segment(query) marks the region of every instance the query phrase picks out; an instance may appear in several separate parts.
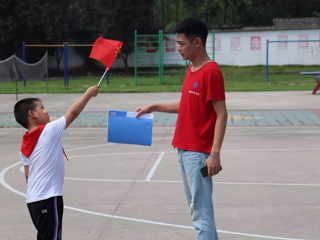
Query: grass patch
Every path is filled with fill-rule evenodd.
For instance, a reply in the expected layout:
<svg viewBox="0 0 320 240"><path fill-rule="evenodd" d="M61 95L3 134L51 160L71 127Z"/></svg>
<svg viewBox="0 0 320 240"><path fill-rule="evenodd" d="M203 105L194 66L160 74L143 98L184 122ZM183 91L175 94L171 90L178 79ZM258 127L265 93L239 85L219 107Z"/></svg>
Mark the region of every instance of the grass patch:
<svg viewBox="0 0 320 240"><path fill-rule="evenodd" d="M265 74L265 66L238 67L226 66L221 66L221 70L224 74L226 91L272 91L295 90L312 90L315 86L315 82L313 76L307 76L299 75L299 71L319 71L319 66L274 66L270 67L269 83L266 85ZM134 77L124 77L111 75L109 87L106 83L106 80L103 80L100 86L100 92L105 93L124 93L147 92L180 92L185 74L178 68L176 72L173 70L164 77L164 84L159 84L157 76L153 75L149 77L138 77L138 85L135 85L135 81ZM64 87L63 83L63 79L50 79L48 86L48 93L83 93L88 87L98 83L100 77L80 77L78 78L69 78L69 87ZM46 81L27 81L27 86L23 87L23 81L18 81L18 93L46 93ZM15 82L9 82L0 84L0 94L15 93Z"/></svg>

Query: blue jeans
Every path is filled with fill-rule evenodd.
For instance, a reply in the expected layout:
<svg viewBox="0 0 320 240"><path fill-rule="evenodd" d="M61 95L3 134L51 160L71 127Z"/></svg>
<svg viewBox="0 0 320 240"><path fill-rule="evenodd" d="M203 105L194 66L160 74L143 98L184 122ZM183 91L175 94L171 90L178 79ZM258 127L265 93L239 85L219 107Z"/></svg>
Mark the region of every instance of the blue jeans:
<svg viewBox="0 0 320 240"><path fill-rule="evenodd" d="M207 158L210 154L199 152L191 151L187 151L178 149L178 156L181 168L182 177L185 191L190 211L192 217L192 221L194 226L197 231L197 240L218 240L217 230L215 225L213 205L212 196L212 178L203 178L199 169L204 166Z"/></svg>

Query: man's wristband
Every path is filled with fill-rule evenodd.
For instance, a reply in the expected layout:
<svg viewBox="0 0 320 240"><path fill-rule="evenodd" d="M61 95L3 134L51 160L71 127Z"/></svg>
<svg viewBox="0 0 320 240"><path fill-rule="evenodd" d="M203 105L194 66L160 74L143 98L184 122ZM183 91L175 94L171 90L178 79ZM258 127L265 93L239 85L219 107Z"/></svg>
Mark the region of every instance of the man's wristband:
<svg viewBox="0 0 320 240"><path fill-rule="evenodd" d="M214 154L210 153L211 158L212 157L216 157L220 158L220 154L215 154L217 153Z"/></svg>

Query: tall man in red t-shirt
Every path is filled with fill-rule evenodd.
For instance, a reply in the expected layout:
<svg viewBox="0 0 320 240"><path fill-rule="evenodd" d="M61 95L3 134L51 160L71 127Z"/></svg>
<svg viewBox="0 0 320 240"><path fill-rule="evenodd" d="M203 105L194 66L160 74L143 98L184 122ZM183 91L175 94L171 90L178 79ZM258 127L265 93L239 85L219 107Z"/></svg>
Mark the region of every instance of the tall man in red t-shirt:
<svg viewBox="0 0 320 240"><path fill-rule="evenodd" d="M214 219L214 214L212 198L212 176L218 174L220 170L220 152L226 128L227 118L227 113L225 101L225 93L223 76L216 62L212 61L208 55L205 46L208 33L208 29L205 23L195 18L188 18L180 22L174 31L177 35L176 40L178 46L177 50L181 55L184 60L190 60L193 64L188 68L182 89L182 95L180 101L167 104L153 104L137 108L137 117L144 113L148 113L153 111L173 113L178 113L178 117L172 145L178 149L178 154L184 186L192 218L193 224L197 231L198 240L217 240L218 237ZM203 178L199 169L205 165L208 167L208 178Z"/></svg>

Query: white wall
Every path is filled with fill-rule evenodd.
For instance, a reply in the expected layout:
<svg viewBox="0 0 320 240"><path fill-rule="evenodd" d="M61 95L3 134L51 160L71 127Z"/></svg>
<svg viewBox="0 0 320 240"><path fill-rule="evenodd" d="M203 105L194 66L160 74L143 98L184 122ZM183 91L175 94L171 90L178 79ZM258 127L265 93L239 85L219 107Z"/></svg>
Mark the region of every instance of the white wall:
<svg viewBox="0 0 320 240"><path fill-rule="evenodd" d="M235 65L239 66L262 65L266 65L266 42L268 38L269 41L286 40L320 40L320 29L314 29L310 30L294 30L272 31L256 31L240 32L216 33L216 61L221 65ZM308 65L320 65L320 42L297 43L293 43L269 43L269 65L287 65L291 64ZM232 40L241 40L240 43L234 41L234 45L232 45ZM221 42L221 46L219 50L218 46L217 42Z"/></svg>
<svg viewBox="0 0 320 240"><path fill-rule="evenodd" d="M280 30L259 31L217 32L215 35L215 60L221 65L247 66L258 65L266 65L266 44L268 38L269 41L286 40L320 40L320 29L311 29L309 30ZM320 65L320 42L307 42L299 43L292 42L288 43L269 43L269 65ZM164 64L177 64L184 65L184 63L177 51L173 52L166 52L166 43L164 40ZM212 34L209 33L207 41L207 50L210 57L212 57ZM149 63L158 64L158 56L149 56L145 56L151 59ZM130 66L134 66L134 56L133 53L130 57ZM176 35L172 34L169 38L174 39ZM176 43L171 47L176 49Z"/></svg>
<svg viewBox="0 0 320 240"><path fill-rule="evenodd" d="M247 66L258 65L266 65L266 41L287 40L320 40L320 29L310 29L308 30L288 30L248 31L217 32L215 35L215 60L221 65ZM293 64L300 65L320 65L320 42L294 43L269 43L269 65L289 65ZM167 40L164 40L164 64L175 64L184 65L185 63L181 58L180 54L176 51L175 34L167 35ZM143 49L138 51L145 54L139 58L149 59L145 62L139 62L139 66L144 65L153 65L157 66L158 62L158 54L148 53L146 49ZM81 66L82 62L78 55L74 54L71 47L69 50L69 67ZM207 51L212 59L212 33L209 33L207 41ZM124 66L122 58L118 55L111 68L121 68ZM134 52L128 56L128 63L129 67L134 67ZM55 67L55 60L49 57L49 67ZM61 69L63 64L61 61Z"/></svg>

